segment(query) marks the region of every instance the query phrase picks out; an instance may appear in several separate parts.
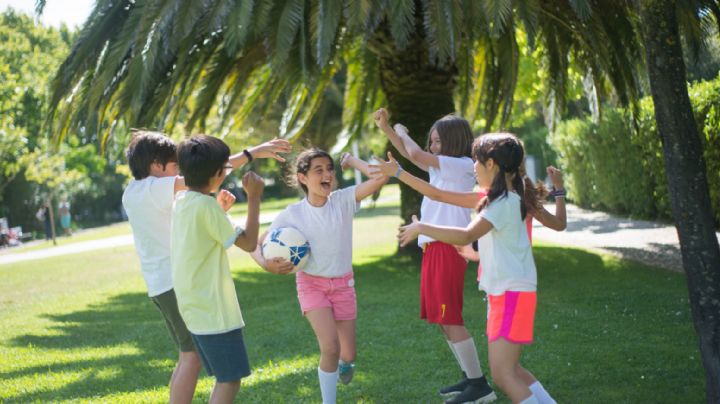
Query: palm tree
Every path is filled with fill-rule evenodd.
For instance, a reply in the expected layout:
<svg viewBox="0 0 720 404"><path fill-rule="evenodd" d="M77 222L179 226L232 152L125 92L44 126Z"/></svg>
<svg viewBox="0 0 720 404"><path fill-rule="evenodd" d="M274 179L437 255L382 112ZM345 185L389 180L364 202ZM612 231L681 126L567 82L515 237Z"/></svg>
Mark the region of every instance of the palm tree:
<svg viewBox="0 0 720 404"><path fill-rule="evenodd" d="M692 144L692 165L686 168L675 142L697 137L697 129L686 124L692 115L683 108L683 117L663 104L688 99L684 76L672 76L667 69L676 68L684 72L682 58L677 60L678 20L689 45L696 45L701 41L704 17L720 15L717 0L635 0L259 0L98 0L71 52L52 82L51 108L46 127L58 139L79 127L105 146L119 119L136 126L173 128L177 122L186 122L187 130L204 129L208 115L219 116L220 127L234 130L247 124L247 117L270 110L281 97L287 97L280 133L291 138L303 133L323 99L324 90L339 71L346 74L342 119L347 140L359 137L367 123L368 113L384 100L395 120L405 123L416 142L424 144L427 130L435 119L455 110L470 118L484 117L486 129L502 127L510 115L518 67L518 35L526 35L529 45L539 47L547 77L549 110L560 113L571 63L591 75L595 93L629 104L638 99L644 73L643 40L647 45L647 58L660 131L666 142L665 154L671 191L681 190L682 195L672 200L681 242L695 320L708 379L708 399L717 401L720 336L717 303L720 299L720 255L711 224L708 194L700 145ZM420 195L402 187L401 214L405 221L418 210ZM667 33L676 42L665 70L654 65L670 47L652 41ZM664 78L673 78L676 88L665 90L657 84ZM697 203L692 210L685 210L686 203ZM671 125L672 116L684 125ZM664 9L673 9L673 15L662 14ZM46 0L37 0L40 11ZM708 297L713 303L697 303Z"/></svg>
<svg viewBox="0 0 720 404"><path fill-rule="evenodd" d="M641 50L629 18L612 10L625 2L614 0L600 6L586 1L499 0L495 1L375 0L210 0L206 1L146 0L122 1L98 0L70 54L53 81L47 127L58 140L70 130L81 128L104 147L120 118L135 126L174 128L178 120L186 122L187 130L204 129L209 114L218 115L221 126L234 130L245 125L252 111L267 111L283 96L289 98L280 129L282 136L295 137L305 131L334 75L341 70L347 73L343 117L347 141L360 136L371 111L384 99L395 121L404 122L419 145L425 143L426 131L437 118L458 110L467 117L484 116L487 129L503 124L510 116L519 60L516 32L522 27L530 44L542 44L553 105L562 105L570 60L592 72L598 90L612 89L622 102L637 98L639 85L635 69ZM403 186L400 213L406 221L418 210L420 195Z"/></svg>

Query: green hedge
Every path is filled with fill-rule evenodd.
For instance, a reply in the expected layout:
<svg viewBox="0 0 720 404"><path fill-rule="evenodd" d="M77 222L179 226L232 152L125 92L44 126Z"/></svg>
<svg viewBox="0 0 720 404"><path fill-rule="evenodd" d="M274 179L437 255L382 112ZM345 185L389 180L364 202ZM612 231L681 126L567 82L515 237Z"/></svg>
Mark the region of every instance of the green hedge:
<svg viewBox="0 0 720 404"><path fill-rule="evenodd" d="M639 115L634 125L628 110L620 109L606 109L599 124L592 123L591 118L562 121L548 139L558 153L558 161L564 170L571 198L580 206L650 219L661 218L670 219L671 215L661 141L656 130L652 100L648 97L641 101ZM720 78L711 81L694 84L689 90L694 112L703 143L711 199L715 215L716 225L720 225Z"/></svg>

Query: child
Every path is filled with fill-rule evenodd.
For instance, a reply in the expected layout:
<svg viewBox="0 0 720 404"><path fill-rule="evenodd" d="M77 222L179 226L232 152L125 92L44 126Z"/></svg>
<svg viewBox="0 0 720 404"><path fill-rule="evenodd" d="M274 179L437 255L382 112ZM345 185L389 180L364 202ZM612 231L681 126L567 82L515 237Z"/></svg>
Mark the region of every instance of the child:
<svg viewBox="0 0 720 404"><path fill-rule="evenodd" d="M462 315L464 282L467 263L452 245L437 241L432 237L421 236L417 242L423 250L420 289L421 318L432 324L438 324L463 373L463 382L461 386L451 386L440 389L441 395L462 388L462 392L456 399L473 402L480 400L486 402L494 400L496 396L482 372L474 340L465 327ZM429 132L426 150L422 150L409 136L404 126L396 123L394 131L389 125L386 110L380 109L375 114L376 124L385 132L395 148L415 165L429 172L430 184L444 191L471 192L475 184L472 161L470 157L473 135L467 120L451 115L446 116L435 122ZM421 206L421 216L423 223L450 226L466 226L470 221L471 209L440 202L424 197Z"/></svg>
<svg viewBox="0 0 720 404"><path fill-rule="evenodd" d="M356 298L352 265L352 217L359 209L361 201L381 188L388 178L369 180L359 185L334 191L336 180L334 163L329 154L319 149L315 148L303 151L296 159L294 175L289 179L298 184L306 194L306 198L289 206L275 218L268 231L287 226L295 228L308 238L311 250L310 258L304 269L296 274L297 292L301 310L310 324L316 336L320 349L320 359L318 374L323 403L335 403L338 378L344 385L351 381L356 353ZM282 274L290 272L294 267L291 262L281 259L264 260L259 248L252 254L258 264L269 272Z"/></svg>
<svg viewBox="0 0 720 404"><path fill-rule="evenodd" d="M210 403L231 403L237 394L241 378L249 376L250 369L242 334L244 324L225 250L233 244L249 252L255 249L259 227L259 208L263 185L262 178L249 171L243 178L243 188L247 194L248 211L245 229L235 228L225 212L231 207L235 197L227 196L222 202L222 208L209 194L217 191L232 167L229 163L230 150L222 140L200 134L184 141L178 146L178 164L188 190L179 192L176 196L172 211L171 251L172 255L172 277L179 311L186 324L208 374L216 377L216 383L210 398Z"/></svg>
<svg viewBox="0 0 720 404"><path fill-rule="evenodd" d="M474 166L478 184L490 190L479 206L480 214L465 228L437 226L418 222L415 216L411 224L401 227L399 236L401 244L405 245L422 233L454 245L465 245L478 238L480 257L483 269L479 286L488 294L488 314L487 327L489 360L493 379L515 404L549 403L554 401L530 372L521 367L519 362L522 345L532 343L536 297L537 275L530 244L524 222L527 211L524 189L524 179L519 171L525 155L522 144L514 135L501 133L483 135L473 143Z"/></svg>
<svg viewBox="0 0 720 404"><path fill-rule="evenodd" d="M134 131L134 135L125 153L134 178L123 192L122 202L130 222L143 276L148 289L148 295L161 312L169 332L179 351L179 359L170 381L170 402L175 403L191 402L201 367L201 363L186 327L178 311L172 280L170 245L171 211L175 193L186 189L183 177L178 176L178 171L175 142L160 132ZM289 153L290 147L286 141L275 139L230 157L230 164L236 168L248 162L253 158L274 158L284 161L277 153ZM220 198L228 198L224 190Z"/></svg>

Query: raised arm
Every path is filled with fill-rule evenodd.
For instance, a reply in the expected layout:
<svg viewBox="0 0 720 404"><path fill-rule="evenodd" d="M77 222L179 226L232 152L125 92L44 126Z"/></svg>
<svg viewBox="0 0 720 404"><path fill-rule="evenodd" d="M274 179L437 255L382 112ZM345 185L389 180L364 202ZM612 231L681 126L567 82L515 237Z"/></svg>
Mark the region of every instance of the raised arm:
<svg viewBox="0 0 720 404"><path fill-rule="evenodd" d="M546 227L558 231L562 231L566 229L567 225L564 184L562 171L550 165L547 169L548 175L553 185L556 194L555 199L555 215L551 214L549 211L542 207L533 214L533 217Z"/></svg>
<svg viewBox="0 0 720 404"><path fill-rule="evenodd" d="M412 223L400 227L398 237L401 246L405 246L418 237L419 234L426 235L436 240L455 245L466 245L488 233L493 227L489 221L480 216L476 216L470 224L465 228L455 227L439 226L421 223L414 214L412 217Z"/></svg>
<svg viewBox="0 0 720 404"><path fill-rule="evenodd" d="M399 151L401 155L423 170L428 171L430 166L439 167L438 157L422 149L408 134L407 128L401 124L397 124L391 129L388 119L388 115L386 109L380 108L374 115L376 124L386 135L395 148Z"/></svg>
<svg viewBox="0 0 720 404"><path fill-rule="evenodd" d="M389 151L388 154L388 161L379 160L377 164L373 165L369 165L370 177L375 178L378 176L394 176L401 181L430 199L437 201L467 208L473 208L478 205L479 197L478 192L458 192L442 190L419 178L402 169Z"/></svg>
<svg viewBox="0 0 720 404"><path fill-rule="evenodd" d="M248 252L254 251L257 244L259 228L259 219L260 199L264 186L263 180L260 176L253 172L247 172L242 179L242 184L247 196L248 209L246 222L245 231L238 236L235 241L236 246Z"/></svg>
<svg viewBox="0 0 720 404"><path fill-rule="evenodd" d="M256 158L273 158L281 162L285 162L285 159L278 153L289 153L291 150L291 146L287 140L274 138L275 139L247 149L242 152L232 155L229 160L234 169L236 169Z"/></svg>
<svg viewBox="0 0 720 404"><path fill-rule="evenodd" d="M370 173L369 164L363 160L356 157L350 153L345 152L342 156L340 162L341 168L344 170L350 168L357 170L367 177L370 177Z"/></svg>

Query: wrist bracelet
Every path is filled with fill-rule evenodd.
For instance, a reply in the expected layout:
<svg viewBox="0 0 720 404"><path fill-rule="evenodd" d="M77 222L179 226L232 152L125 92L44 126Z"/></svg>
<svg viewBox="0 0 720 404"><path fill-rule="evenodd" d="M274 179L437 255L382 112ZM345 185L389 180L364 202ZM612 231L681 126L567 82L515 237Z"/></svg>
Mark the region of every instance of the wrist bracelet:
<svg viewBox="0 0 720 404"><path fill-rule="evenodd" d="M242 152L247 158L248 159L248 163L251 163L253 161L253 157L251 153L246 149L245 148Z"/></svg>
<svg viewBox="0 0 720 404"><path fill-rule="evenodd" d="M561 189L557 190L553 189L553 190L549 195L555 198L562 197L564 198L566 195L566 191L565 189Z"/></svg>
<svg viewBox="0 0 720 404"><path fill-rule="evenodd" d="M398 166L397 170L394 175L395 178L399 178L399 176L401 173L403 169L402 168L400 164L398 164Z"/></svg>

